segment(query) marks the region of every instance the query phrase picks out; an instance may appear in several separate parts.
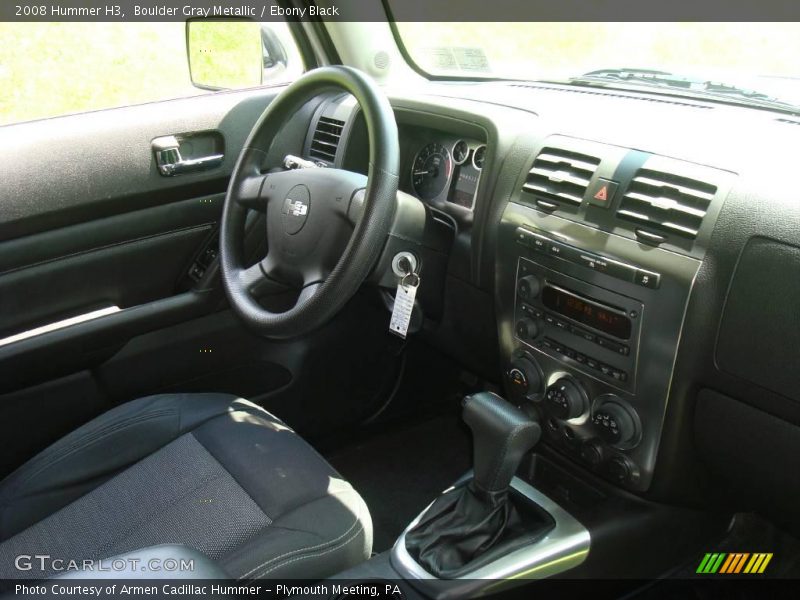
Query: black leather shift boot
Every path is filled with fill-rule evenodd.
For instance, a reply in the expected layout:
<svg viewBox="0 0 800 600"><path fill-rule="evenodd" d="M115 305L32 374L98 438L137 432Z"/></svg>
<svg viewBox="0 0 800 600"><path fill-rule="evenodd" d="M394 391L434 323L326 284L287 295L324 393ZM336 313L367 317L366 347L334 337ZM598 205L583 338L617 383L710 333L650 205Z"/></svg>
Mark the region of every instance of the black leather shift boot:
<svg viewBox="0 0 800 600"><path fill-rule="evenodd" d="M554 523L550 515L528 500L517 495L515 491L486 493L477 488L473 480L440 496L430 507L416 527L405 536L406 547L411 556L430 573L441 578L454 578L468 573L523 546L536 543L553 528Z"/></svg>
<svg viewBox="0 0 800 600"><path fill-rule="evenodd" d="M441 578L454 578L468 573L522 546L534 543L543 537L554 525L552 518L534 503L518 494L510 485L523 457L537 442L541 433L539 424L517 408L493 393L483 392L464 398L463 418L472 430L474 443L474 477L470 482L445 493L433 503L416 526L405 535L406 549L417 562L431 574Z"/></svg>

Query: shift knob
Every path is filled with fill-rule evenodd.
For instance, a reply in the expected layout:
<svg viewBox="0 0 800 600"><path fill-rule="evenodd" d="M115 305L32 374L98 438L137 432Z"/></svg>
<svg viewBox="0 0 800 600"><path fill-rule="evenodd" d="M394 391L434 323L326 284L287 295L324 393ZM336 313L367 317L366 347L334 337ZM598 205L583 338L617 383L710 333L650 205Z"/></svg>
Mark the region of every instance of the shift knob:
<svg viewBox="0 0 800 600"><path fill-rule="evenodd" d="M472 431L474 444L474 484L483 491L490 493L506 491L523 457L540 440L541 430L539 423L499 396L490 392L481 392L465 397L463 404L463 418Z"/></svg>

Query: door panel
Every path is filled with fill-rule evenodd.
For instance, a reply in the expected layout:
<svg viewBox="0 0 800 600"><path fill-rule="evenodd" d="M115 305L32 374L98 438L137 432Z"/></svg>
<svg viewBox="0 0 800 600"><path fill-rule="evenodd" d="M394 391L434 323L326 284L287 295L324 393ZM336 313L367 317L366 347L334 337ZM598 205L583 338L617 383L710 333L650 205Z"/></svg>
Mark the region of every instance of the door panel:
<svg viewBox="0 0 800 600"><path fill-rule="evenodd" d="M5 167L0 189L0 339L112 304L122 312L11 344L0 344L0 390L31 384L72 369L93 367L91 360L76 361L76 352L87 357L108 346L112 338L118 347L135 335L180 321L183 310L187 320L217 307L206 291L219 287L218 281L205 281L198 287L187 275L193 261L215 230L220 217L227 180L244 141L258 117L281 88L220 93L0 127L0 162ZM158 172L151 140L167 135L187 136L195 132L212 140L225 155L219 168L167 177ZM272 151L276 164L285 152L301 150L313 104L294 119ZM28 371L45 357L52 362L39 374ZM59 369L57 347L62 351L72 343L73 347Z"/></svg>
<svg viewBox="0 0 800 600"><path fill-rule="evenodd" d="M216 222L209 222L122 242L44 262L0 275L0 338L107 306L126 308L169 297L183 290L177 289L178 279L189 266L191 257L213 230Z"/></svg>
<svg viewBox="0 0 800 600"><path fill-rule="evenodd" d="M0 241L123 213L224 191L227 180L244 141L257 118L280 89L220 93L31 122L0 128L0 162L3 166L2 197L0 216ZM157 170L151 145L152 140L162 136L207 131L216 131L224 138L225 156L220 167L212 170L169 177L162 176Z"/></svg>
<svg viewBox="0 0 800 600"><path fill-rule="evenodd" d="M99 250L116 245L194 226L216 222L220 214L224 195L219 194L164 204L147 209L131 211L123 214L58 228L2 242L3 251L0 255L0 277L12 271L63 258Z"/></svg>
<svg viewBox="0 0 800 600"><path fill-rule="evenodd" d="M279 89L207 95L0 127L0 160L4 166L0 220L0 390L9 391L96 366L135 335L203 314L217 306L209 293L191 289L194 282L186 276L193 260L216 228L221 213L223 193L235 158L254 122ZM217 169L171 177L159 174L150 141L162 135L214 131L224 143L227 156ZM120 312L5 345L3 338L107 306L119 306Z"/></svg>
<svg viewBox="0 0 800 600"><path fill-rule="evenodd" d="M203 341L196 332L196 321L226 308L215 260L205 250L214 248L227 183L236 158L255 121L282 87L238 92L226 92L0 127L0 283L0 419L4 448L0 476L67 431L114 404L160 390L233 389L236 381L248 382L242 391L266 393L287 383L287 371L272 363L248 367L244 351L254 343L234 318L222 319L212 340L228 340L228 357L222 354L212 370L207 357L189 356ZM225 156L219 168L167 177L158 172L151 142L154 138L195 133L210 134ZM300 153L316 103L312 102L290 122L270 152L275 165L285 153ZM120 311L9 343L1 342L11 336L113 304ZM248 247L263 245L263 222L254 221ZM170 348L179 348L182 355L167 363ZM202 255L204 267L199 274L193 269Z"/></svg>

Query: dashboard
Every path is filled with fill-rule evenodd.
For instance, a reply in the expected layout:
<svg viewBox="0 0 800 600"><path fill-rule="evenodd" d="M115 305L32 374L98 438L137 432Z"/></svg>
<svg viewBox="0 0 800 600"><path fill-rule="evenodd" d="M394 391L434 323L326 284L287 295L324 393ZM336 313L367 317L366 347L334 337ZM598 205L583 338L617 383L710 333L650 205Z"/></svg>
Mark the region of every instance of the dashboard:
<svg viewBox="0 0 800 600"><path fill-rule="evenodd" d="M481 175L486 160L487 148L482 130L473 126L464 132L463 126L443 127L441 122L417 126L414 114L407 114L405 120L397 119L401 154L401 177L399 189L420 199L429 206L463 220L468 220L475 209ZM338 166L366 174L368 162L367 150L368 144L365 126L357 107L349 96L336 96L323 104L316 116L316 128L311 132L306 148L306 156L329 166ZM332 153L326 144L337 143L344 136L348 144L342 150Z"/></svg>
<svg viewBox="0 0 800 600"><path fill-rule="evenodd" d="M547 447L587 473L652 498L690 502L703 494L710 479L724 483L740 497L787 521L795 517L790 501L800 501L800 484L780 472L781 455L800 452L800 373L793 367L800 336L795 304L800 273L800 207L781 174L794 172L791 155L800 135L800 120L759 110L627 92L580 90L563 86L496 83L478 85L432 85L416 92L388 90L398 123L401 149L401 188L460 224L449 262L443 315L425 329L427 338L479 374L502 385L508 397L542 419ZM343 142L328 164L366 171L366 134L360 129L357 109L334 97L320 107L308 133L307 150L312 151L323 118L338 119ZM761 433L741 444L743 430Z"/></svg>

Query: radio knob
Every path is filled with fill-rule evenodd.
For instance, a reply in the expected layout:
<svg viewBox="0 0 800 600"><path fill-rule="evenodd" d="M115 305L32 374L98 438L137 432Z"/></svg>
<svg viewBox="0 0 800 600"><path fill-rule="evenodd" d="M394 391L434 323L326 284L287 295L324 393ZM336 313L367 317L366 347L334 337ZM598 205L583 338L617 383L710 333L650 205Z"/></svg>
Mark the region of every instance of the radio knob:
<svg viewBox="0 0 800 600"><path fill-rule="evenodd" d="M545 395L547 405L553 415L562 420L568 420L576 418L585 412L587 404L587 398L582 388L575 382L567 378L560 378L547 388Z"/></svg>
<svg viewBox="0 0 800 600"><path fill-rule="evenodd" d="M541 284L539 279L533 275L528 275L518 280L517 287L517 293L522 300L529 302L538 296L541 289Z"/></svg>
<svg viewBox="0 0 800 600"><path fill-rule="evenodd" d="M607 443L613 446L625 446L636 440L638 433L638 427L630 409L615 401L608 401L597 408L592 418L592 422L601 438Z"/></svg>
<svg viewBox="0 0 800 600"><path fill-rule="evenodd" d="M516 324L515 329L517 337L523 340L534 340L541 332L541 327L539 322L529 318L522 318Z"/></svg>
<svg viewBox="0 0 800 600"><path fill-rule="evenodd" d="M542 379L539 369L533 359L525 355L514 358L507 374L508 378L510 395L515 402L520 403L531 398L535 394L539 394L542 383Z"/></svg>

